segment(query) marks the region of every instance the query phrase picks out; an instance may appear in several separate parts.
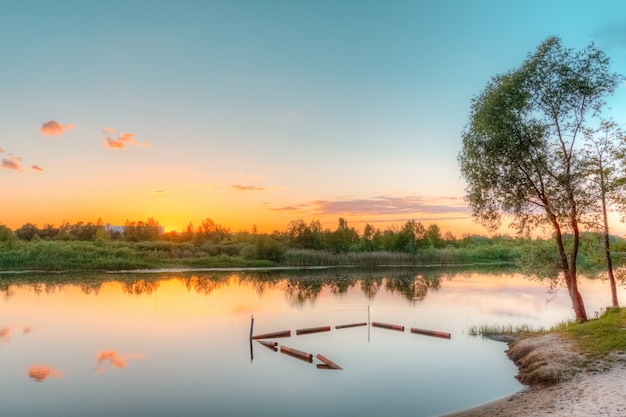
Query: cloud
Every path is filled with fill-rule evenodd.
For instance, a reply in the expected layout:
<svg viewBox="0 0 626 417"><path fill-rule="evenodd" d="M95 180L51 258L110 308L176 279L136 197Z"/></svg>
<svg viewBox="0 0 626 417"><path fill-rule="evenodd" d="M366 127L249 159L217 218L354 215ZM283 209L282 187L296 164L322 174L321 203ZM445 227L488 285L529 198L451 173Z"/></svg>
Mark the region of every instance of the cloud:
<svg viewBox="0 0 626 417"><path fill-rule="evenodd" d="M50 377L55 377L57 378L62 376L62 373L53 369L53 368L47 365L33 365L28 369L28 374L30 378L37 382L42 382Z"/></svg>
<svg viewBox="0 0 626 417"><path fill-rule="evenodd" d="M291 205L290 206L286 206L277 208L270 208L270 210L275 211L285 211L300 212L304 210L306 210L307 206L303 206Z"/></svg>
<svg viewBox="0 0 626 417"><path fill-rule="evenodd" d="M109 149L121 149L125 148L125 144L122 142L113 139L109 137L105 137L105 147Z"/></svg>
<svg viewBox="0 0 626 417"><path fill-rule="evenodd" d="M123 132L118 135L116 130L112 128L105 128L103 132L105 135L105 148L110 149L124 149L128 145L149 147L152 144L149 142L142 142L135 140L135 133L123 133ZM113 137L117 134L117 138Z"/></svg>
<svg viewBox="0 0 626 417"><path fill-rule="evenodd" d="M22 169L21 164L21 158L19 157L12 157L8 158L3 158L1 161L1 167L7 169L20 170Z"/></svg>
<svg viewBox="0 0 626 417"><path fill-rule="evenodd" d="M231 188L236 190L239 191L263 191L266 189L264 188L251 185L247 185L233 184L235 185L231 185Z"/></svg>
<svg viewBox="0 0 626 417"><path fill-rule="evenodd" d="M462 198L454 197L442 197L435 199L428 199L412 196L399 197L385 196L372 197L374 198L360 199L330 200L316 200L303 205L295 205L271 209L275 211L301 211L307 209L318 215L407 215L417 213L444 214L455 213L469 213L469 208L463 202Z"/></svg>
<svg viewBox="0 0 626 417"><path fill-rule="evenodd" d="M114 350L109 350L107 351L102 351L98 352L97 357L97 361L95 371L97 374L101 374L107 371L110 367L117 368L126 368L128 361L132 359L143 359L143 354L130 354L120 355Z"/></svg>
<svg viewBox="0 0 626 417"><path fill-rule="evenodd" d="M54 120L53 120L43 123L40 129L42 134L48 136L55 136L63 134L66 130L75 128L73 124L62 125Z"/></svg>
<svg viewBox="0 0 626 417"><path fill-rule="evenodd" d="M3 153L4 152L3 148L0 148L0 153Z"/></svg>
<svg viewBox="0 0 626 417"><path fill-rule="evenodd" d="M42 168L37 165L34 165L30 168L33 170L43 172L41 171L45 171Z"/></svg>

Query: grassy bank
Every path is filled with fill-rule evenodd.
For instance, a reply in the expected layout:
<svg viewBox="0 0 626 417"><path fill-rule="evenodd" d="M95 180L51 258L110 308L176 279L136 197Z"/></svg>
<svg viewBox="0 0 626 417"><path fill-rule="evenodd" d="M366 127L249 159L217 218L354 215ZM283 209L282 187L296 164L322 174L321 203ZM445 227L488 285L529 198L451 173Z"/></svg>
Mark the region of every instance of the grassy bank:
<svg viewBox="0 0 626 417"><path fill-rule="evenodd" d="M517 326L507 325L490 326L490 325L473 326L468 329L468 334L475 336L516 340L531 337L548 334L557 334L574 341L576 346L582 353L594 356L603 356L612 352L621 353L626 353L626 308L617 308L609 307L603 314L594 319L589 320L583 323L572 321L563 322L549 329L534 328L527 325L521 325Z"/></svg>
<svg viewBox="0 0 626 417"><path fill-rule="evenodd" d="M470 334L481 335L510 343L506 355L517 365L519 372L517 379L523 384L537 386L551 385L565 381L581 373L595 373L609 370L616 362L623 362L626 349L626 308L608 308L606 312L600 316L583 323L571 322L562 323L548 330L538 330L530 329L526 326L513 327L507 326L483 326L470 329Z"/></svg>
<svg viewBox="0 0 626 417"><path fill-rule="evenodd" d="M49 241L42 240L34 242L13 242L0 246L0 270L44 270L51 271L74 270L115 270L176 267L260 267L275 266L276 263L266 260L249 258L239 255L229 255L220 251L216 253L195 245L166 242L140 242L136 243L117 241Z"/></svg>
<svg viewBox="0 0 626 417"><path fill-rule="evenodd" d="M327 266L334 265L371 266L392 265L439 266L487 264L499 264L514 263L518 257L518 252L513 248L494 245L489 247L481 246L470 248L443 248L439 249L431 248L420 250L415 253L391 252L378 251L372 252L353 252L335 253L327 251L300 249L291 249L286 251L280 263L289 266Z"/></svg>
<svg viewBox="0 0 626 417"><path fill-rule="evenodd" d="M593 356L604 356L610 353L626 353L626 308L608 308L600 317L588 321L584 323L569 322L560 324L552 330L565 336L575 341L575 344L580 351Z"/></svg>
<svg viewBox="0 0 626 417"><path fill-rule="evenodd" d="M119 270L149 268L184 267L260 267L283 266L374 266L397 265L423 266L440 265L444 266L511 263L517 258L517 252L510 248L496 246L469 248L461 248L425 249L413 254L397 252L353 252L337 253L319 250L288 249L277 258L274 252L259 250L259 246L248 243L240 244L197 244L165 241L132 242L104 240L88 241L61 241L40 239L35 241L20 241L0 242L0 270L44 270L51 271L74 270ZM264 259L265 254L272 254L272 260Z"/></svg>

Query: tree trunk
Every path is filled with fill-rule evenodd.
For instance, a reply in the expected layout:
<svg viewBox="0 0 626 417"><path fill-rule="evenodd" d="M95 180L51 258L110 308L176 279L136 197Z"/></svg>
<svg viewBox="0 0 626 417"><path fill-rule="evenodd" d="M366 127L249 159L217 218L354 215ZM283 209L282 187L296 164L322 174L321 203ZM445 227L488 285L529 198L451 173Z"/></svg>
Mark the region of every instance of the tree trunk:
<svg viewBox="0 0 626 417"><path fill-rule="evenodd" d="M569 261L568 259L563 242L562 235L559 224L553 216L552 218L552 222L555 232L555 238L558 248L565 280L568 291L576 317L576 321L583 322L587 321L587 317L582 297L578 289L576 273L576 260L579 242L578 230L575 228L574 237L574 247Z"/></svg>
<svg viewBox="0 0 626 417"><path fill-rule="evenodd" d="M580 243L580 234L575 214L575 212L572 216L571 224L573 229L574 239L572 250L570 257L570 278L571 282L570 289L570 297L572 300L577 322L583 322L587 321L587 317L582 297L578 289L577 274L577 256Z"/></svg>
<svg viewBox="0 0 626 417"><path fill-rule="evenodd" d="M619 305L618 302L616 286L613 270L612 260L610 247L609 230L607 211L605 178L603 173L602 166L600 166L601 184L601 195L603 216L604 228L604 234L603 232L605 252L607 261L607 271L610 284L612 299L612 306L616 307Z"/></svg>

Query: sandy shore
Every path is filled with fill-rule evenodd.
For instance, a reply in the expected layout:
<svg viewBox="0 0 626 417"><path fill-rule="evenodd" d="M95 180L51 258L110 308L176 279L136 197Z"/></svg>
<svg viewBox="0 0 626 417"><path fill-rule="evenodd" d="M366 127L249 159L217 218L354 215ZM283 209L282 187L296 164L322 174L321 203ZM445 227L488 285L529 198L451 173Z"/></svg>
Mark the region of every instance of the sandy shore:
<svg viewBox="0 0 626 417"><path fill-rule="evenodd" d="M626 362L623 357L613 357L608 360L591 360L575 353L569 342L553 335L547 335L512 343L507 353L516 364L520 372L518 378L522 383L529 384L528 388L513 395L475 408L447 415L444 417L478 417L487 416L510 417L601 417L626 417Z"/></svg>

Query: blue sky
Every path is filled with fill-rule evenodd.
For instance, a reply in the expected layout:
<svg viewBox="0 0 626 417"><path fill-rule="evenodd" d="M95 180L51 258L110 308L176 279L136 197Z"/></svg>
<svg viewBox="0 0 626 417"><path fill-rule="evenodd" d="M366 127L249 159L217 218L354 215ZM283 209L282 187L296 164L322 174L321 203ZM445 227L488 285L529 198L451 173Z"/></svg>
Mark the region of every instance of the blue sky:
<svg viewBox="0 0 626 417"><path fill-rule="evenodd" d="M369 221L382 225L414 219L460 234L471 227L456 159L472 96L479 94L491 77L517 67L547 36L560 36L565 46L580 49L592 41L612 58L612 70L626 75L626 3L613 1L130 1L95 2L75 1L17 1L0 3L0 50L3 54L0 141L4 169L0 169L0 180L4 189L0 222L15 228L30 220L36 224L102 220L116 224L154 217L168 228L179 229L208 217L238 230L257 224L262 231L285 227L289 220L319 218L332 229L340 215L358 227ZM621 86L604 114L626 124L626 87ZM58 124L56 135L44 134L42 124L52 121Z"/></svg>

